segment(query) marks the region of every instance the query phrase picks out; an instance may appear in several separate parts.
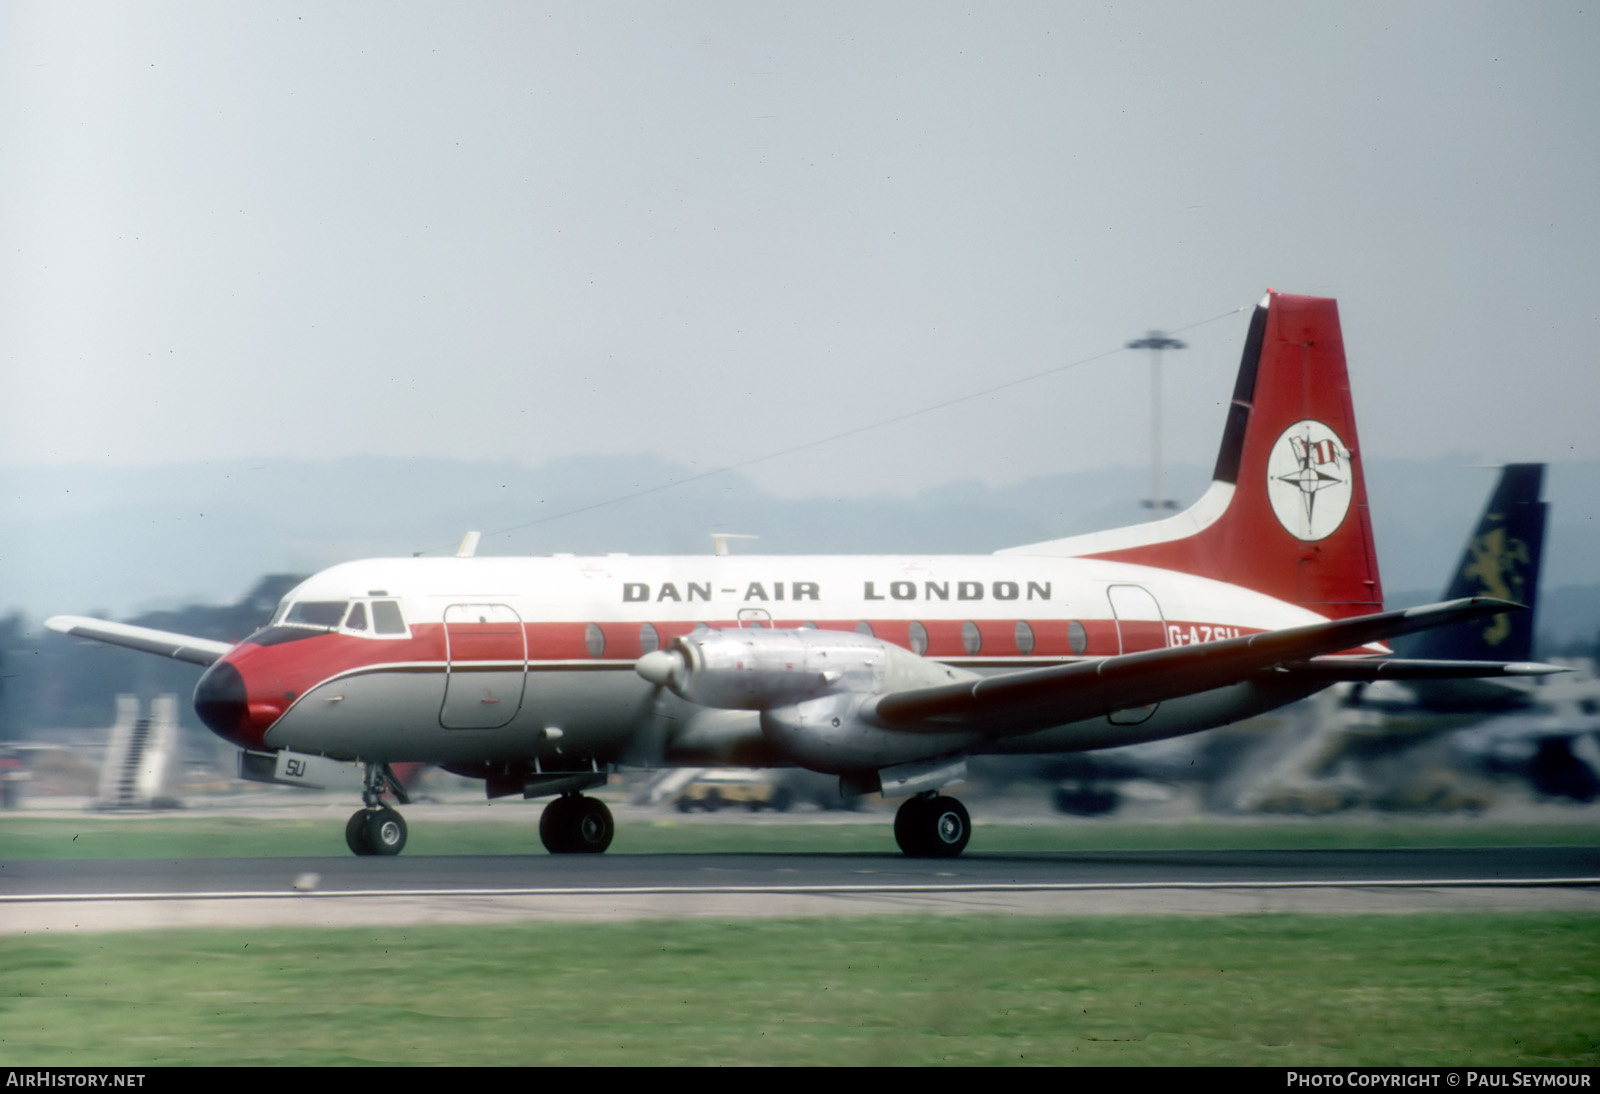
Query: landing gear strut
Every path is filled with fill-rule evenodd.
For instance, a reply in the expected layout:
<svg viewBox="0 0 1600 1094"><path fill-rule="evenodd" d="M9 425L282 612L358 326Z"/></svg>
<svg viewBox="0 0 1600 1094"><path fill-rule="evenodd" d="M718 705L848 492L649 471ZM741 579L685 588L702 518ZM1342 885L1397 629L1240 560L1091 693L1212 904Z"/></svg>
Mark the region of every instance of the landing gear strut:
<svg viewBox="0 0 1600 1094"><path fill-rule="evenodd" d="M924 858L952 858L960 855L968 843L972 831L969 813L958 800L930 791L905 800L897 812L894 827L896 841L906 856Z"/></svg>
<svg viewBox="0 0 1600 1094"><path fill-rule="evenodd" d="M385 764L366 763L362 794L364 806L350 817L345 832L347 844L352 852L360 856L383 855L398 855L405 846L408 834L406 824L400 813L381 801L381 796L387 789L404 803L408 800L398 781Z"/></svg>
<svg viewBox="0 0 1600 1094"><path fill-rule="evenodd" d="M614 821L603 801L574 793L557 797L545 808L540 821L540 837L547 850L553 854L580 853L602 853L609 847L614 835Z"/></svg>

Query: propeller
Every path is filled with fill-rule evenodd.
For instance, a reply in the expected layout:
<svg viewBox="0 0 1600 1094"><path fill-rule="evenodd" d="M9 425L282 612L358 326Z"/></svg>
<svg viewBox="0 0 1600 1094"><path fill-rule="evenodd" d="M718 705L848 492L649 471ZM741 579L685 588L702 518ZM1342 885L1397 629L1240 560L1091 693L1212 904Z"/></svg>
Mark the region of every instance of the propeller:
<svg viewBox="0 0 1600 1094"><path fill-rule="evenodd" d="M636 734L622 759L623 763L633 766L656 769L664 766L667 741L672 727L677 719L671 711L669 695L678 689L686 667L681 657L667 650L656 650L645 654L636 662L635 671L639 676L653 685L648 700L649 716L642 731Z"/></svg>
<svg viewBox="0 0 1600 1094"><path fill-rule="evenodd" d="M681 654L673 650L655 650L644 655L636 662L635 670L638 675L658 688L669 688L680 693L686 683L687 664Z"/></svg>

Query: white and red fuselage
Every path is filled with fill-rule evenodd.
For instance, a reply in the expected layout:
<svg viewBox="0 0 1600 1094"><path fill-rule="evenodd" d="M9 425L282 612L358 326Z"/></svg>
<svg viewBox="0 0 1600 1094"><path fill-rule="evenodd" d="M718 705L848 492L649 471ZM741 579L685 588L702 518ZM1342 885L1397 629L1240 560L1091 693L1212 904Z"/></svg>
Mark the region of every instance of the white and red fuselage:
<svg viewBox="0 0 1600 1094"><path fill-rule="evenodd" d="M658 714L659 699L634 670L639 657L701 627L806 628L868 634L944 664L981 672L1009 671L1274 630L1324 618L1304 608L1222 582L1155 568L1094 559L1029 556L708 557L605 557L382 559L344 563L310 578L286 597L275 623L234 649L208 672L196 695L202 714L213 729L245 749L285 749L367 761L455 763L591 758L601 763L618 761ZM1186 732L1245 716L1284 700L1243 687L1200 704L1197 697L994 742L983 751L1046 752L1100 747ZM745 732L724 724L717 742L689 738L691 713L673 709L661 759L667 762L703 762L761 753L757 718L747 714ZM284 620L319 616L317 625Z"/></svg>

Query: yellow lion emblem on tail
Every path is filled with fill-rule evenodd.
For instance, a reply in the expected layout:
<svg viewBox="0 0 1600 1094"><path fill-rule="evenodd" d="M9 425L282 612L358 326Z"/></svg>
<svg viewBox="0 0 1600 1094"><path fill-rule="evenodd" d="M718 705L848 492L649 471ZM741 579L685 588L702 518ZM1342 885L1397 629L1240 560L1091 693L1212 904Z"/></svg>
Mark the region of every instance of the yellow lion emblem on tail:
<svg viewBox="0 0 1600 1094"><path fill-rule="evenodd" d="M1521 602L1526 579L1521 569L1531 563L1526 541L1507 537L1504 527L1497 527L1472 541L1469 546L1470 561L1463 569L1464 576L1477 579L1485 596ZM1497 645L1511 635L1510 616L1502 614L1491 617L1483 633L1484 642L1492 646Z"/></svg>

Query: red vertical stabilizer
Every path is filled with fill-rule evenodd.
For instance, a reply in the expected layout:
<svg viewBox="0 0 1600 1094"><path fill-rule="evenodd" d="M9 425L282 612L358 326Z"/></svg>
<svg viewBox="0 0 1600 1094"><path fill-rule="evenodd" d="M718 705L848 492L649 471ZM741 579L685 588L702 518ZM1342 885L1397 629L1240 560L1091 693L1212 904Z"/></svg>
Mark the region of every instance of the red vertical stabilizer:
<svg viewBox="0 0 1600 1094"><path fill-rule="evenodd" d="M1211 488L1192 508L1168 520L1007 551L1109 559L1182 571L1243 586L1337 619L1382 610L1382 594L1336 300L1270 292L1252 318Z"/></svg>

